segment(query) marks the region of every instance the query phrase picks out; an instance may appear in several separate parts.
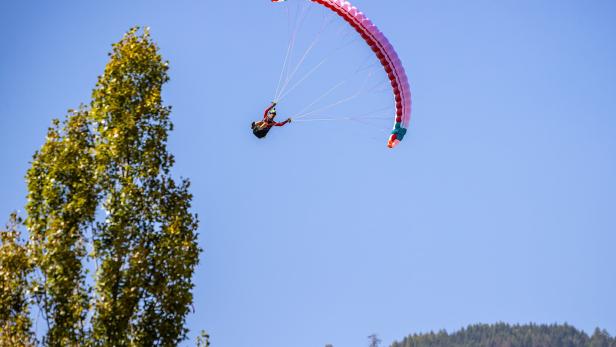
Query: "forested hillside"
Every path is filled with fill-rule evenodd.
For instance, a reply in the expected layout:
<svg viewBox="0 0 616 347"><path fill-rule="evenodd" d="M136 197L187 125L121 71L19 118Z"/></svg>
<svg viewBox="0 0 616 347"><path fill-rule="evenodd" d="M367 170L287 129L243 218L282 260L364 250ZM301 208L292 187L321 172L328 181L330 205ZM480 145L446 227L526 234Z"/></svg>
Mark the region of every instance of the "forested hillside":
<svg viewBox="0 0 616 347"><path fill-rule="evenodd" d="M394 342L390 347L616 347L616 338L612 337L604 330L596 329L592 336L569 325L512 325L500 323L491 325L485 324L473 325L451 334L444 331L410 335L400 342Z"/></svg>

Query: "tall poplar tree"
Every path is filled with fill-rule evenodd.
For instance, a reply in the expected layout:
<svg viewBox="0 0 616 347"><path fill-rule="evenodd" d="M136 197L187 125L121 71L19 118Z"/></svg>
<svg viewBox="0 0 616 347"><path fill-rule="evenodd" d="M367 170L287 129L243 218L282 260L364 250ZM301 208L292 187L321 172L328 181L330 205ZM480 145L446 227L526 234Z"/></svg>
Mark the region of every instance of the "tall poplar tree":
<svg viewBox="0 0 616 347"><path fill-rule="evenodd" d="M192 196L189 192L190 181L175 182L169 172L175 160L166 147L168 132L173 129L169 117L172 108L163 105L161 95L163 84L168 81L168 65L159 54L147 31L140 35L134 28L118 43L114 45L110 60L93 93L90 115L96 125L95 150L96 168L94 172L100 183L100 196L106 216L95 228L94 254L99 263L96 279L96 296L93 323L94 339L103 345L114 346L136 345L141 346L174 345L186 338L185 318L192 304L192 275L198 260L199 249L196 242L197 217L189 212Z"/></svg>
<svg viewBox="0 0 616 347"><path fill-rule="evenodd" d="M17 331L33 343L29 313L27 289L48 325L41 342L48 346L174 346L186 339L185 319L192 305L193 276L200 252L197 242L198 217L190 212L192 197L187 179L177 182L169 175L175 159L167 150L168 133L173 129L170 119L171 108L163 104L161 94L163 85L168 81L168 63L162 59L148 32L133 28L113 47L109 61L93 92L90 105L70 112L63 122L55 120L41 149L36 152L27 174L28 196L26 226L30 235L27 243L20 242L14 225L0 235L0 278L3 282L0 303L0 332Z"/></svg>

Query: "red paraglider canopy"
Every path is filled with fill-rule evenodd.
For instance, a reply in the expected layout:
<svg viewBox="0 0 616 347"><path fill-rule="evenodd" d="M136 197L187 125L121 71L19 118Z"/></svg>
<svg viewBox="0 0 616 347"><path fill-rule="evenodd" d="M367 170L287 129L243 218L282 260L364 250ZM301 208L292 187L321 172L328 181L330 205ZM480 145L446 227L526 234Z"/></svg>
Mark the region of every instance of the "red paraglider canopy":
<svg viewBox="0 0 616 347"><path fill-rule="evenodd" d="M393 149L404 137L410 122L411 112L411 93L406 73L402 64L395 50L391 44L381 31L361 12L348 1L344 0L308 0L315 3L320 4L330 9L336 13L352 26L361 36L374 52L385 70L391 83L392 88L395 100L396 111L394 128L388 141L388 147ZM284 2L287 0L270 0L275 3Z"/></svg>

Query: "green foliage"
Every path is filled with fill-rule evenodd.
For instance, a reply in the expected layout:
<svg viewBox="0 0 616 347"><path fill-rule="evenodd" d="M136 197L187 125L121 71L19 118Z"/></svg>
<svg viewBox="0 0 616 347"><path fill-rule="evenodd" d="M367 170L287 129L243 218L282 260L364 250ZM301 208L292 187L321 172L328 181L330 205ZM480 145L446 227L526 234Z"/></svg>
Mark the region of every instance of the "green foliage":
<svg viewBox="0 0 616 347"><path fill-rule="evenodd" d="M168 132L172 130L169 107L163 105L161 95L163 84L168 81L168 68L146 30L141 32L136 28L130 30L113 48L109 61L93 92L90 106L71 111L63 122L55 120L41 149L36 152L27 174L28 196L26 225L30 238L25 246L18 242L19 235L14 226L2 233L0 253L0 274L2 281L2 296L0 300L1 338L20 336L21 341L31 341L27 289L48 325L42 343L49 346L173 346L186 339L185 319L191 308L193 283L192 277L201 252L197 244L198 217L190 212L192 198L188 179L178 183L169 175L175 159L167 150ZM95 266L95 274L87 271Z"/></svg>
<svg viewBox="0 0 616 347"><path fill-rule="evenodd" d="M210 336L206 331L202 330L200 333L200 334L196 339L196 346L199 347L209 347L210 345Z"/></svg>
<svg viewBox="0 0 616 347"><path fill-rule="evenodd" d="M104 222L97 223L94 233L94 253L99 262L96 285L95 314L93 320L94 339L102 345L115 346L136 346L175 345L187 337L184 321L192 302L192 275L198 261L199 249L196 242L197 217L189 212L192 196L189 192L189 181L185 180L178 184L168 175L174 160L166 149L167 133L173 129L169 118L170 108L162 105L161 95L162 85L168 80L167 63L163 62L147 31L141 37L134 28L118 43L114 45L110 60L94 91L90 114L96 125L95 147L96 175L100 183L100 197L107 215Z"/></svg>
<svg viewBox="0 0 616 347"><path fill-rule="evenodd" d="M16 214L12 214L10 221L5 230L0 230L0 346L34 346L34 340L31 330L32 323L29 316L30 312L28 302L29 277L32 270L32 265L27 248L23 244L19 227L21 221Z"/></svg>
<svg viewBox="0 0 616 347"><path fill-rule="evenodd" d="M611 338L606 331L596 330L592 337L568 325L510 325L503 323L491 325L473 325L449 335L446 331L432 332L425 334L416 334L408 336L401 342L394 342L390 347L522 347L543 347L550 346L573 347L616 347L616 338Z"/></svg>
<svg viewBox="0 0 616 347"><path fill-rule="evenodd" d="M70 114L62 125L56 120L48 132L46 141L42 148L34 155L32 164L26 176L29 189L26 224L30 233L30 246L34 261L38 270L34 286L35 297L40 306L49 326L45 341L47 345L76 346L84 345L85 325L90 290L86 284L86 276L83 264L86 253L86 242L84 230L93 222L97 203L97 196L93 169L93 138L88 125L87 111L81 110Z"/></svg>

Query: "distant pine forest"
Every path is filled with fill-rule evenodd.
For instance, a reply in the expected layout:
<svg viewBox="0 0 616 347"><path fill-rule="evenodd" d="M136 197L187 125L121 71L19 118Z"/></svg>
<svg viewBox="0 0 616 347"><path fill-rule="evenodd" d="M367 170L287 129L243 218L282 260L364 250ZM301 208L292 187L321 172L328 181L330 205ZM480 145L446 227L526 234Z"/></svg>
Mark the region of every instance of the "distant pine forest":
<svg viewBox="0 0 616 347"><path fill-rule="evenodd" d="M521 325L511 325L503 323L496 324L482 324L472 325L459 331L450 334L445 331L409 335L400 342L394 342L390 347L616 347L616 338L609 335L607 331L598 329L590 336L586 333L566 324L562 325L539 325L535 324Z"/></svg>

